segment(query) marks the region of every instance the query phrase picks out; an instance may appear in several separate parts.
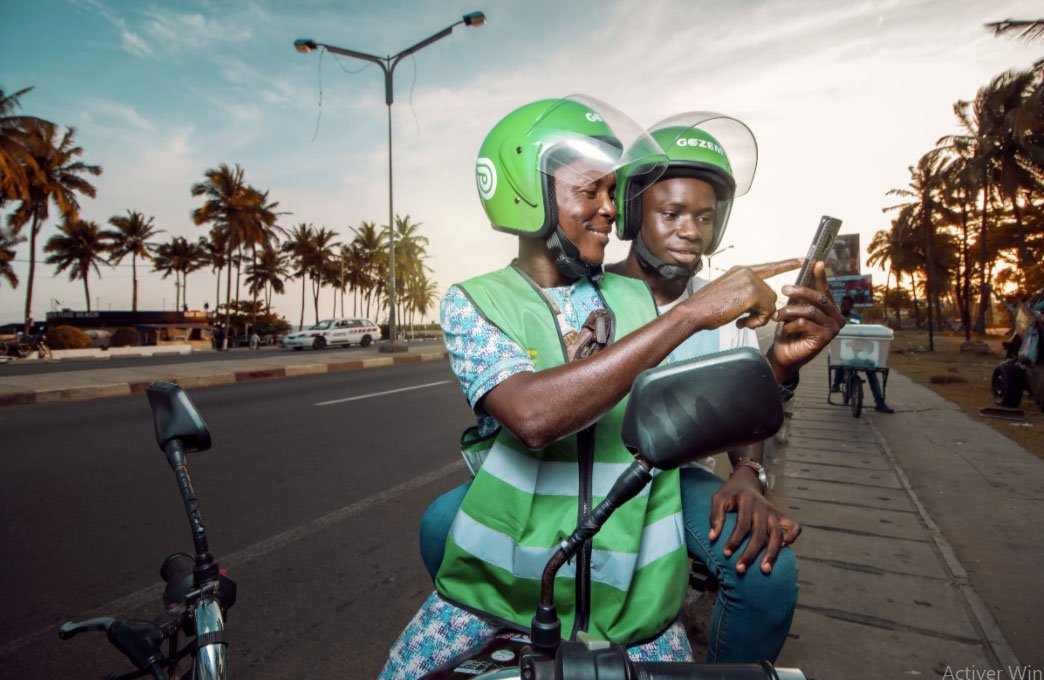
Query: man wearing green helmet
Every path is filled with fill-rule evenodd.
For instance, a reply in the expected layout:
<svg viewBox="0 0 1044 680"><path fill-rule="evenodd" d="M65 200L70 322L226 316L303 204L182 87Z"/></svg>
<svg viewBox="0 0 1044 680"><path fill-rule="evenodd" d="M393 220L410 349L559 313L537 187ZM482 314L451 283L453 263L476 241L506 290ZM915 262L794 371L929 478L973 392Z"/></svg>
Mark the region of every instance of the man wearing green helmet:
<svg viewBox="0 0 1044 680"><path fill-rule="evenodd" d="M667 161L658 146L630 119L600 101L578 97L527 104L499 121L483 142L477 163L478 192L494 229L518 235L518 258L509 266L452 286L442 303L442 324L451 364L479 421L461 440L466 453L483 453L483 461L454 518L436 579L436 589L394 644L382 677L416 677L509 627L527 631L538 595L543 564L596 496L604 496L616 475L609 472L632 460L619 437L628 389L639 372L659 364L672 349L698 330L717 328L747 313L740 326L764 326L775 314L775 294L753 269L737 269L660 317L644 282L601 272L605 249L617 214L613 199L617 172L654 179ZM688 660L692 654L677 618L687 585L687 564L677 472L657 474L649 492L631 501L612 518L617 530L600 534L556 580L556 597L565 637L581 631L628 646L632 658L643 660ZM608 346L581 360L571 361L576 332L591 318L610 322Z"/></svg>
<svg viewBox="0 0 1044 680"><path fill-rule="evenodd" d="M608 271L648 282L660 313L665 313L709 284L698 276L704 255L712 255L722 241L734 198L748 191L756 167L757 147L751 131L738 120L707 111L676 115L652 127L650 133L670 159L666 171L658 178L631 176L625 169L619 174L617 188L618 236L633 243L626 260L607 267ZM721 583L708 636L708 662L740 663L768 659L774 662L786 639L797 598L797 566L788 545L796 539L801 529L777 510L765 497L766 485L761 465L762 445L728 451L734 472L726 482L701 466L688 466L680 472L687 549L713 572ZM791 302L779 312L780 329L767 355L778 380L791 389L795 388L798 368L819 353L845 323L829 292L822 263L815 267L815 288L784 287ZM759 347L753 330L726 325L694 334L671 352L668 361L680 361L740 346ZM747 570L764 550L759 570Z"/></svg>

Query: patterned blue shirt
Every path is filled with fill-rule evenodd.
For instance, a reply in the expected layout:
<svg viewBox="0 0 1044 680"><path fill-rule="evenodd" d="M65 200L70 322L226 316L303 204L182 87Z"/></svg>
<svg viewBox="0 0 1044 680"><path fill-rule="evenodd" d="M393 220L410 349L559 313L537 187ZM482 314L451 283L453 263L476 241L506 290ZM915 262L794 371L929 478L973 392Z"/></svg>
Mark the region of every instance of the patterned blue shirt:
<svg viewBox="0 0 1044 680"><path fill-rule="evenodd" d="M515 342L500 329L485 319L461 288L455 285L450 287L442 301L440 315L445 344L448 350L451 367L460 382L466 398L475 411L481 436L488 434L497 428L498 424L477 406L482 397L507 378L517 373L536 370L534 362L526 350ZM558 307L570 328L577 331L593 310L605 308L602 299L589 279L583 278L568 286L542 289Z"/></svg>

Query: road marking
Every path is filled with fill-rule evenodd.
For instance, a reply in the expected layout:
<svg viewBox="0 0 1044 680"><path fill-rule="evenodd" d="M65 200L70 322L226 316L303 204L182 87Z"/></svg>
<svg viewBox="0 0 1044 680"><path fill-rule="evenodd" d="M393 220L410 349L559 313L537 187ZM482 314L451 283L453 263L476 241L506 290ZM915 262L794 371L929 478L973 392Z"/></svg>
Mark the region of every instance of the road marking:
<svg viewBox="0 0 1044 680"><path fill-rule="evenodd" d="M340 399L316 403L313 406L323 406L347 402L379 396L431 387L449 383L450 379L442 381L407 387L375 393Z"/></svg>
<svg viewBox="0 0 1044 680"><path fill-rule="evenodd" d="M451 474L458 473L465 467L462 459L449 464L346 506L236 552L220 557L219 562L223 569L241 565L308 537L355 516L373 507L384 503ZM161 609L161 597L165 584L159 583L111 601L77 616L74 620L82 620L102 616L125 615L146 605L154 604L157 612ZM43 635L56 636L57 625L51 625L0 646L0 659L7 657Z"/></svg>

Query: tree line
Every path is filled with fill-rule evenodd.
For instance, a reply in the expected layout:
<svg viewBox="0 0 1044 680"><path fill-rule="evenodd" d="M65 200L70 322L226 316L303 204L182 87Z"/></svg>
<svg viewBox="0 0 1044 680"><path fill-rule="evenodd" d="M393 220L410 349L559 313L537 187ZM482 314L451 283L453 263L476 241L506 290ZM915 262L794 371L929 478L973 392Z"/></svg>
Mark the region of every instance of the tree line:
<svg viewBox="0 0 1044 680"><path fill-rule="evenodd" d="M890 229L877 231L867 248L870 263L887 269L883 301L899 316L902 304L912 299L913 313L919 326L921 319L918 291L924 302L930 345L935 331L949 313L958 318L966 337L985 334L987 312L996 290L1006 290L1016 298L1029 297L1044 287L1044 58L1025 71L1010 70L996 76L969 100L961 100L952 105L960 133L944 136L910 168L909 185L887 192L903 201L883 210L893 215ZM1008 21L988 25L999 34L1013 31L1030 40L1044 37L1044 22Z"/></svg>
<svg viewBox="0 0 1044 680"><path fill-rule="evenodd" d="M301 314L299 324L304 326L306 293L310 292L316 322L320 319L319 296L324 287L334 290L332 315L345 315L345 295L351 296L351 314L369 316L387 313L388 226L365 221L357 228L350 227L351 240L340 242L336 231L302 221L287 228L279 226L278 204L265 192L247 183L241 166L222 164L203 173L203 178L189 189L203 203L190 214L195 225L208 228L208 233L194 241L178 235L163 242L154 218L134 209L108 219L109 229L80 217L80 198L97 196L90 178L101 174L103 168L82 161L83 149L75 144L76 131L36 117L15 114L31 87L8 94L0 87L0 208L14 206L0 232L0 281L15 289L21 284L13 266L18 246L29 241L29 266L25 289L25 331L29 333L38 239L54 205L60 220L58 232L44 243L45 263L54 266L56 275L68 271L69 281L82 280L87 311L91 311L90 274L101 277L101 266L117 266L129 258L132 271L131 310L138 311L138 263L175 280L175 308L186 308L188 274L208 267L216 275L215 310L224 309L226 329L231 327L233 310L245 308L239 297L244 283L251 298L252 315L262 308L271 314L272 296L286 294L289 280L301 280ZM394 230L397 283L396 316L411 321L424 314L437 302L437 289L426 264L428 239L419 232L421 225L407 216L396 216ZM220 304L222 273L225 279L224 304Z"/></svg>

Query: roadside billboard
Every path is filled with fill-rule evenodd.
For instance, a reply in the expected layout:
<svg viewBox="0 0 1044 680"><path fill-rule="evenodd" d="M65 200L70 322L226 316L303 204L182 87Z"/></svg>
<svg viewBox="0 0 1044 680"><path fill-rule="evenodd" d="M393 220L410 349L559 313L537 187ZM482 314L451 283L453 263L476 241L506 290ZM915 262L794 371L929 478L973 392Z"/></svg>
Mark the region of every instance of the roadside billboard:
<svg viewBox="0 0 1044 680"><path fill-rule="evenodd" d="M827 257L826 265L828 277L841 277L856 276L861 274L859 242L859 234L838 235L830 252Z"/></svg>
<svg viewBox="0 0 1044 680"><path fill-rule="evenodd" d="M855 307L865 307L873 305L872 275L858 275L854 276L828 277L828 281L835 303L839 304L841 299L845 295L849 295L853 298Z"/></svg>

